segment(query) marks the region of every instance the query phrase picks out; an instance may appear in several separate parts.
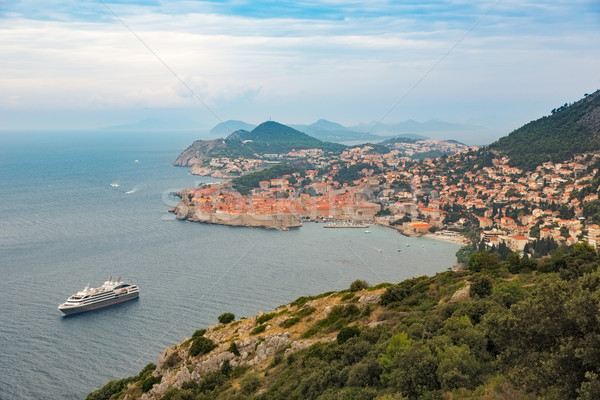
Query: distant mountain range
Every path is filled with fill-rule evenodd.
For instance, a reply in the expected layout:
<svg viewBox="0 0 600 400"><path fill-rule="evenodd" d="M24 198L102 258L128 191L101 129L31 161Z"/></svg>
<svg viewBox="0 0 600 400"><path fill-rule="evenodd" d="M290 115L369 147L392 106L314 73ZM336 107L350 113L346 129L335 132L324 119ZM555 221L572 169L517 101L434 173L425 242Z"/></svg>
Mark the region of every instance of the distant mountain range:
<svg viewBox="0 0 600 400"><path fill-rule="evenodd" d="M371 142L378 142L398 136L416 139L429 139L424 134L438 135L444 133L471 131L480 129L485 131L485 127L473 125L451 123L434 120L419 122L412 120L394 124L376 123L363 123L348 127L325 119L321 119L310 125L292 124L288 125L293 128L323 141L345 143L354 141L358 143ZM210 133L214 135L227 135L239 129L248 130L253 130L256 126L242 121L230 120L220 123L212 128Z"/></svg>

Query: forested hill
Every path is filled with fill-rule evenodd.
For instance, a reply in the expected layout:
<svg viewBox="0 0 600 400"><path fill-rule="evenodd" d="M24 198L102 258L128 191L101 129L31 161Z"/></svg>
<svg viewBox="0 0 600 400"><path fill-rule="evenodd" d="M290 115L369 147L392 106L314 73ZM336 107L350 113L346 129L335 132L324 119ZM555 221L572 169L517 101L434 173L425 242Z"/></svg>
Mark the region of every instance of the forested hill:
<svg viewBox="0 0 600 400"><path fill-rule="evenodd" d="M281 154L294 150L318 148L327 151L341 152L347 147L339 143L324 142L285 125L272 121L268 121L259 125L251 131L237 130L224 139L217 139L205 141L201 140L196 141L180 154L174 164L178 166L192 166L214 157L241 157L252 158L268 154Z"/></svg>
<svg viewBox="0 0 600 400"><path fill-rule="evenodd" d="M552 114L531 122L516 130L489 146L490 149L497 150L509 156L511 165L526 170L532 170L546 161L561 162L571 158L576 154L591 151L600 150L600 90L572 104L566 104L556 109L552 110Z"/></svg>

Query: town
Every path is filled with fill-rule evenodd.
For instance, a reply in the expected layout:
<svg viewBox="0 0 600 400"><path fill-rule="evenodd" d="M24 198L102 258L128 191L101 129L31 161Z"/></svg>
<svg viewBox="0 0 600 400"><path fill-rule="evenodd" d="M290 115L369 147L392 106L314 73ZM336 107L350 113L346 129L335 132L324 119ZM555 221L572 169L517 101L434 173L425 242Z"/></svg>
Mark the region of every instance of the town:
<svg viewBox="0 0 600 400"><path fill-rule="evenodd" d="M236 189L236 180L186 189L182 194L182 202L173 210L182 218L205 222L287 229L301 225L302 221L325 221L338 220L370 222L393 227L408 235L427 235L454 240L466 239L474 243L483 242L490 246L506 246L512 251L533 253L536 242L545 240L568 246L584 240L597 248L600 237L600 226L584 219L583 204L598 199L597 193L586 189L598 173L599 155L584 153L565 163L546 162L529 172L509 166L509 159L475 147L455 147L453 155L421 160L411 159L397 148L384 153L374 152L371 145L348 148L340 154L331 154L319 149L294 150L287 153L266 155L267 163L278 163L299 159L313 168L303 169L260 181L247 193L241 194ZM245 172L265 162L258 159L233 159L223 157L210 160L209 167Z"/></svg>

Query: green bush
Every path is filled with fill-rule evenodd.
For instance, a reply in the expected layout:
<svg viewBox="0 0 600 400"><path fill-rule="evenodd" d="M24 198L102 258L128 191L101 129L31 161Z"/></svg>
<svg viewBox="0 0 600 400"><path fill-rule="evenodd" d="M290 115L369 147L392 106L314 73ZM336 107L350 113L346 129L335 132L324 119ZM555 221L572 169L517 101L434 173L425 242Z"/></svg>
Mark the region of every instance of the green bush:
<svg viewBox="0 0 600 400"><path fill-rule="evenodd" d="M361 335L360 334L360 329L356 326L347 326L349 327L345 327L340 330L337 336L337 343L339 344L343 344L349 339L353 337Z"/></svg>
<svg viewBox="0 0 600 400"><path fill-rule="evenodd" d="M355 294L353 293L346 293L340 300L344 302L354 298L355 296Z"/></svg>
<svg viewBox="0 0 600 400"><path fill-rule="evenodd" d="M305 307L294 313L293 315L301 318L305 317L313 313L316 309L317 308L311 307Z"/></svg>
<svg viewBox="0 0 600 400"><path fill-rule="evenodd" d="M355 280L355 281L351 283L349 290L352 292L356 292L364 289L368 289L369 288L369 284L364 280Z"/></svg>
<svg viewBox="0 0 600 400"><path fill-rule="evenodd" d="M198 329L200 330L196 330L192 336L192 339L195 339L202 336L206 333L207 330L205 329Z"/></svg>
<svg viewBox="0 0 600 400"><path fill-rule="evenodd" d="M153 385L160 382L162 378L162 376L154 377L156 376L149 376L143 381L141 386L143 394L147 392L151 389Z"/></svg>
<svg viewBox="0 0 600 400"><path fill-rule="evenodd" d="M228 349L228 351L232 353L236 356L239 356L240 354L236 344L235 341L232 341Z"/></svg>
<svg viewBox="0 0 600 400"><path fill-rule="evenodd" d="M195 339L192 344L189 351L189 355L192 356L203 355L208 353L218 346L211 340L207 338L202 336Z"/></svg>
<svg viewBox="0 0 600 400"><path fill-rule="evenodd" d="M223 384L228 379L221 373L220 369L216 371L211 371L207 372L199 383L198 386L199 391L203 393L206 392L211 391Z"/></svg>
<svg viewBox="0 0 600 400"><path fill-rule="evenodd" d="M470 289L470 297L474 297L483 298L488 296L492 293L493 285L491 279L486 276L480 275L474 278L471 284Z"/></svg>
<svg viewBox="0 0 600 400"><path fill-rule="evenodd" d="M263 324L268 321L275 317L278 314L274 312L271 313L263 314L256 319L256 324L259 325Z"/></svg>
<svg viewBox="0 0 600 400"><path fill-rule="evenodd" d="M222 314L218 317L218 321L223 324L227 324L235 320L235 317L233 313L231 313L227 312Z"/></svg>
<svg viewBox="0 0 600 400"><path fill-rule="evenodd" d="M288 328L294 325L300 321L300 318L298 317L291 317L283 322L282 327L284 328Z"/></svg>
<svg viewBox="0 0 600 400"><path fill-rule="evenodd" d="M126 388L129 383L136 380L135 376L119 380L114 380L109 382L100 389L92 392L86 397L86 400L108 400L115 394L119 393Z"/></svg>
<svg viewBox="0 0 600 400"><path fill-rule="evenodd" d="M242 379L240 386L241 390L242 393L248 395L254 393L258 389L260 385L260 381L257 375L255 374L250 374L248 375Z"/></svg>
<svg viewBox="0 0 600 400"><path fill-rule="evenodd" d="M252 335L256 335L261 333L265 331L266 327L266 325L261 325L256 327L249 333Z"/></svg>

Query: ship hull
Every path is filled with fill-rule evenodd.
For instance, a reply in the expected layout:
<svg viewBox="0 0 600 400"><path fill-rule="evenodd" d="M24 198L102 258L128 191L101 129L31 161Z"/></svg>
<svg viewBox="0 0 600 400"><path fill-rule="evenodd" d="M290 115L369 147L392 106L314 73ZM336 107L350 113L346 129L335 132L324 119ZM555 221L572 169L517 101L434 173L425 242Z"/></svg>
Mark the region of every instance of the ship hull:
<svg viewBox="0 0 600 400"><path fill-rule="evenodd" d="M94 310L110 306L139 298L139 291L134 293L130 293L112 298L104 300L100 302L93 303L75 307L58 308L58 309L66 315L71 315Z"/></svg>

